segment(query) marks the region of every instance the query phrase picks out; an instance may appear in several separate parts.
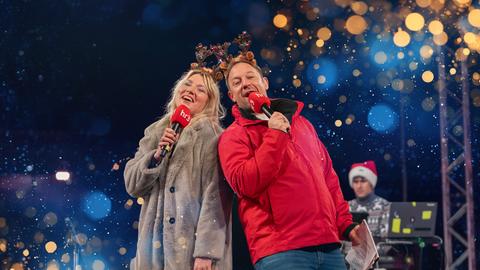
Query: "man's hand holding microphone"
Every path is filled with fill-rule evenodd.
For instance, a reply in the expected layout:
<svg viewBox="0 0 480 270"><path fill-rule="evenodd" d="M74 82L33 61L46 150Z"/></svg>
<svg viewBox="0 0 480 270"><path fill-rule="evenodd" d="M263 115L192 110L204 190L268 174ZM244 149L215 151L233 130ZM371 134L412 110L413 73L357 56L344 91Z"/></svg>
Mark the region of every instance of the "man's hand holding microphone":
<svg viewBox="0 0 480 270"><path fill-rule="evenodd" d="M268 123L268 128L276 129L284 132L289 134L290 128L290 124L287 118L281 113L272 111L270 107L271 103L270 99L262 94L255 92L251 92L248 97L252 110L256 113L263 113L269 118Z"/></svg>

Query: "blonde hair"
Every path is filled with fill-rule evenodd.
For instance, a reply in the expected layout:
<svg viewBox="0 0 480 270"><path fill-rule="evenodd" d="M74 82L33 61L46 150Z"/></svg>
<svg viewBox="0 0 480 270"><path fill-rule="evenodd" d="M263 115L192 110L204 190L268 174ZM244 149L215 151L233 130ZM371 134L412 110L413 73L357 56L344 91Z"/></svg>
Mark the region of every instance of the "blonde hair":
<svg viewBox="0 0 480 270"><path fill-rule="evenodd" d="M194 69L184 73L176 82L170 93L170 97L165 109L165 114L161 119L169 119L174 112L177 106L176 107L175 101L179 94L181 86L192 76L197 74L201 75L204 83L205 84L208 97L207 103L204 108L201 112L193 116L190 122L189 126L201 119L206 118L215 126L221 127L220 120L225 117L225 108L221 105L220 101L221 97L220 91L218 86L211 75L200 70Z"/></svg>

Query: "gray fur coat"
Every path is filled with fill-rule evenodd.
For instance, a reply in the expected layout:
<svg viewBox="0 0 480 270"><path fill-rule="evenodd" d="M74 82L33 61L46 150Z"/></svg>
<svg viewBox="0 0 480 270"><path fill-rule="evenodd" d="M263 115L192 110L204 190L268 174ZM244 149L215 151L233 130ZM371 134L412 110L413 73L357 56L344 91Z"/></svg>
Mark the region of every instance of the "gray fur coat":
<svg viewBox="0 0 480 270"><path fill-rule="evenodd" d="M158 167L148 168L168 121L164 119L156 122L146 128L144 137L140 140L138 150L133 158L126 165L124 173L126 190L132 197L143 197L144 202L141 208L138 230L138 238L136 256L131 262L130 268L138 270L183 270L192 269L195 257L210 258L214 260L214 269L232 270L231 245L231 215L232 193L223 177L218 161L217 146L218 137L222 131L220 127L214 127L208 119L200 119L183 130L176 145L172 156L167 155Z"/></svg>

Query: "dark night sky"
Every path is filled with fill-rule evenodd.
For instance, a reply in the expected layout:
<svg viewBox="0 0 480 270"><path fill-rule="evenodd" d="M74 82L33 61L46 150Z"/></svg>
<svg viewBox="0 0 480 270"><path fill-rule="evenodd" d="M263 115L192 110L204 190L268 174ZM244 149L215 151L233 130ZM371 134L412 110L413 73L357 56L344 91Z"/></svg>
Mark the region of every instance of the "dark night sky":
<svg viewBox="0 0 480 270"><path fill-rule="evenodd" d="M200 42L208 44L230 40L245 29L253 34L253 50L261 65L270 69L271 97L295 98L306 104L303 114L313 123L331 155L346 198L354 197L346 179L351 163L371 159L377 162L379 173L377 193L393 201L401 201L400 128L398 122L389 133L377 133L368 121L369 111L375 104L387 104L398 116L401 96L407 97L405 110L406 153L409 187L409 200L441 202L438 112L438 97L433 85L420 81L421 71L429 69L436 73L435 61L421 61L417 51L427 38L414 41L405 49L389 49L388 41L379 45L394 59L399 50L407 55L403 61L397 60L389 66L377 66L369 52L374 50L379 35L374 26L381 15L377 12L400 13L404 0L382 5L369 15L371 25L364 35L364 43L356 42L351 34L334 30L338 18L346 19L353 11L335 6L334 1L311 1L320 11L319 20L307 20L301 11L301 1L259 1L253 0L209 1L179 1L167 0L145 1L121 0L8 1L0 0L0 147L0 217L7 219L7 229L0 227L0 238L13 242L22 241L39 259L30 261L34 268L53 259L60 260L63 249L52 255L46 255L41 245L33 243L32 235L39 231L62 247L68 228L60 221L54 226L46 226L40 221L49 212L55 212L59 220L69 216L74 218L79 230L90 238L96 236L108 242L98 252L113 270L122 268L134 254L136 231L132 227L138 216L139 206L135 203L128 210L124 205L129 198L123 187L123 166L126 158L133 155L145 127L161 115L171 87L194 59L194 46ZM103 220L92 220L82 212L81 205L87 193L100 190L112 203L111 212ZM309 67L299 68L298 61L304 61L306 67L318 60L322 67L332 65L336 79L329 88L318 89L309 80ZM480 107L471 105L475 190L480 189L478 164L479 152ZM325 26L332 28L332 37L320 51L311 49L309 40L300 38L295 29L300 28L314 36L317 28ZM272 25L272 19L278 11L289 14L291 30L279 30ZM61 169L72 171L72 185L62 185L51 179L54 172ZM410 82L414 90L405 94L392 90L394 77ZM22 248L7 251L10 262L20 261ZM25 209L35 205L37 221L32 223L24 214ZM243 249L235 259L239 266L245 267L248 263ZM427 111L421 108L426 98L432 98L434 109ZM119 247L127 248L127 254L111 261ZM292 75L296 75L303 82L300 88L292 86ZM409 70L409 61L417 61L419 70ZM352 125L344 124L348 115L356 115ZM33 189L31 183L37 177L45 177ZM471 71L479 71L477 62L469 64ZM351 75L355 68L363 74L359 77ZM285 50L292 44L299 46L291 52ZM273 52L275 57L267 59L265 51ZM342 120L343 126L335 127L335 120ZM479 85L470 83L477 95ZM380 81L386 78L390 81L384 87ZM440 211L436 226L441 229ZM227 108L232 104L223 96ZM111 169L114 164L120 164L120 169ZM478 52L472 54L472 59L478 59ZM228 117L223 124L228 125L232 119ZM372 1L373 5L389 1Z"/></svg>

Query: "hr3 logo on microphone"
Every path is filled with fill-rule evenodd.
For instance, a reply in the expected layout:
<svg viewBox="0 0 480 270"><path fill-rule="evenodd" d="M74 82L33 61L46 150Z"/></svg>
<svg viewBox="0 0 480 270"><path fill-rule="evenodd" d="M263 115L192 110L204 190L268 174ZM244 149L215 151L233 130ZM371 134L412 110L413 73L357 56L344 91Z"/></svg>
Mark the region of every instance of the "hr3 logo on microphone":
<svg viewBox="0 0 480 270"><path fill-rule="evenodd" d="M191 118L190 114L185 112L183 109L182 109L180 113L180 116L186 120L188 122L190 122Z"/></svg>
<svg viewBox="0 0 480 270"><path fill-rule="evenodd" d="M251 98L249 98L249 102L252 107L255 107L255 100L254 100ZM257 98L261 98L264 96L261 94L252 92L250 95L252 95L252 94L256 96Z"/></svg>

